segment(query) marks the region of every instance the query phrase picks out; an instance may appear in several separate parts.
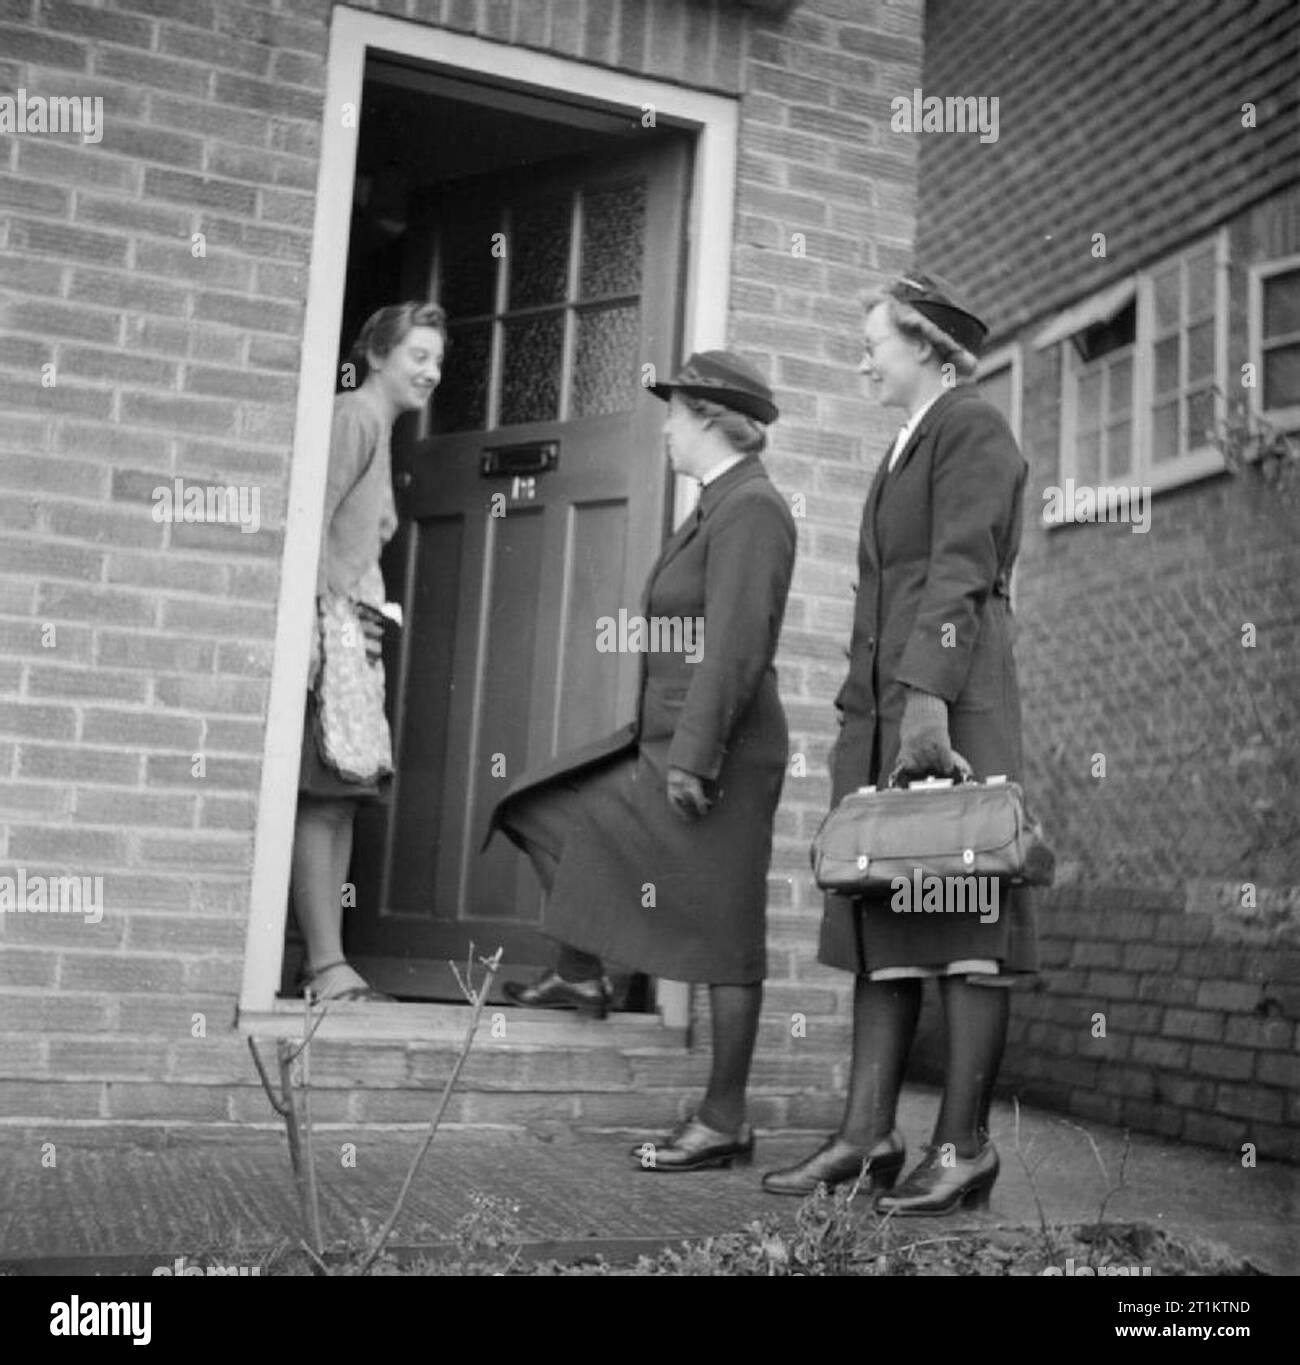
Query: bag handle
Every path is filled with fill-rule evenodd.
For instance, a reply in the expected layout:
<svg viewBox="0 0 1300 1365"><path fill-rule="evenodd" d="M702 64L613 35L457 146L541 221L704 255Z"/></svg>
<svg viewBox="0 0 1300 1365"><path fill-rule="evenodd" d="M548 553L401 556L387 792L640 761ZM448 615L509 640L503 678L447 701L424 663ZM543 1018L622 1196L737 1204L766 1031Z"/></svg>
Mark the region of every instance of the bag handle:
<svg viewBox="0 0 1300 1365"><path fill-rule="evenodd" d="M955 763L947 775L931 775L908 783L909 788L932 784L936 785L941 784L956 786L979 783L973 771L964 759L959 763ZM893 789L902 789L899 779L905 770L900 763L896 763L887 780L886 787Z"/></svg>

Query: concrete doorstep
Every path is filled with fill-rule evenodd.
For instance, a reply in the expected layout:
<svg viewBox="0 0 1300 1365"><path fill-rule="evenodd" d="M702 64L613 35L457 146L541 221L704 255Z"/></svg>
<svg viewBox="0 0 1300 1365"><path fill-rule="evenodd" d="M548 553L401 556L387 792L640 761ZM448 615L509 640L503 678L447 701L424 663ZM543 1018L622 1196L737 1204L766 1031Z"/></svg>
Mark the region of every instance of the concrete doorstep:
<svg viewBox="0 0 1300 1365"><path fill-rule="evenodd" d="M0 1208L0 1268L13 1273L151 1274L156 1267L216 1263L247 1275L273 1247L298 1244L300 1220L283 1132L264 1124L154 1128L36 1125L0 1129L3 1204ZM522 1128L446 1127L438 1133L393 1235L400 1261L443 1249L478 1192L514 1204L527 1260L602 1255L612 1262L630 1262L681 1242L738 1231L764 1215L792 1224L799 1201L766 1195L759 1186L760 1171L796 1160L817 1145L820 1134L759 1134L755 1167L677 1175L643 1172L632 1162L631 1146L655 1133L575 1131L559 1123ZM1272 1163L1243 1169L1239 1156L1134 1135L1128 1149L1123 1185L1106 1203L1106 1222L1143 1223L1177 1236L1207 1243L1267 1274L1300 1272L1300 1170ZM1094 1223L1106 1191L1117 1184L1126 1139L1120 1131L1022 1109L1019 1156L1011 1107L999 1105L991 1123L1002 1167L988 1214L959 1213L931 1223L947 1231L1039 1226L1040 1216L1052 1224ZM389 1212L421 1133L419 1129L319 1125L314 1142L326 1239L359 1240L362 1219L373 1231ZM900 1108L900 1125L913 1155L927 1139L938 1107L936 1093L909 1089ZM42 1166L43 1144L54 1143L55 1166Z"/></svg>

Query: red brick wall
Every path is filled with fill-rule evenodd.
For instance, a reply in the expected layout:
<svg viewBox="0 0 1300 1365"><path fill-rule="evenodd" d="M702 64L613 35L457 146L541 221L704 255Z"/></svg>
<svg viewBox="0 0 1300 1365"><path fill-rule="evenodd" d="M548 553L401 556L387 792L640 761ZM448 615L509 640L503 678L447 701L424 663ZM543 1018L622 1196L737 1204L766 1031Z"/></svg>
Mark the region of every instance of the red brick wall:
<svg viewBox="0 0 1300 1365"><path fill-rule="evenodd" d="M0 871L104 876L107 910L101 923L0 915L0 1111L10 1115L204 1120L269 1116L232 1023L240 978L316 177L329 0L114 0L109 9L52 0L0 2L0 90L102 95L108 124L102 141L0 139L0 285L8 294L0 350L0 815ZM784 414L770 465L780 488L803 497L799 564L780 661L782 686L808 776L791 777L780 817L774 900L774 974L758 1076L771 1122L822 1113L847 1040L846 979L811 965L818 910L806 876L806 843L828 797L824 761L849 623L856 523L872 467L890 427L858 395L859 290L910 256L916 162L910 149L886 146L887 91L919 78L920 0L807 0L781 21L708 0L415 1L381 8L427 22L743 96L730 338L771 374ZM154 522L151 490L175 477L202 483L255 483L262 491L263 533ZM679 1105L691 1058L666 1071L592 1078L616 1092L585 1115L612 1117L657 1076L663 1104ZM355 1097L359 1068L326 1048L317 1077L351 1116L382 1117L380 1101ZM527 1096L477 1096L464 1115L529 1116ZM424 1083L410 1060L364 1072L378 1086ZM813 1018L807 1041L791 1042L791 1012ZM553 1083L538 1072L539 1111L554 1107ZM194 232L206 234L206 257L190 255ZM56 388L40 386L45 363L56 366ZM194 1014L206 1016L207 1038L192 1037Z"/></svg>

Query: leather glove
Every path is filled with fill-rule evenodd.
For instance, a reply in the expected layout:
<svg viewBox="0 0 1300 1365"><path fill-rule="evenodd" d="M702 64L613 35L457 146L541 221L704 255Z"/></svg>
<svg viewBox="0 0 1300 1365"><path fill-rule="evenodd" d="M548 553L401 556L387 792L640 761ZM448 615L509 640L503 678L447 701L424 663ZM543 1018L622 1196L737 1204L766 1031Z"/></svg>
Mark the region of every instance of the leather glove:
<svg viewBox="0 0 1300 1365"><path fill-rule="evenodd" d="M669 804L678 817L687 821L701 818L708 813L711 803L705 794L703 782L697 775L675 767L670 767L667 776L667 796Z"/></svg>
<svg viewBox="0 0 1300 1365"><path fill-rule="evenodd" d="M900 748L893 776L950 776L955 772L966 777L974 776L969 763L952 748L949 734L947 705L940 697L909 686L900 727Z"/></svg>

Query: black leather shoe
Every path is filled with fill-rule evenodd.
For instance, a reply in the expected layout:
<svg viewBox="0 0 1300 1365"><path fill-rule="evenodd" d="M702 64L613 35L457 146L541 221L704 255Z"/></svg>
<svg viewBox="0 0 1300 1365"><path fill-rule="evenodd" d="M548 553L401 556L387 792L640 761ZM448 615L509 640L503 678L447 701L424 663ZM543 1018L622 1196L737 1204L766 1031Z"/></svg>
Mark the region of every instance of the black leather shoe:
<svg viewBox="0 0 1300 1365"><path fill-rule="evenodd" d="M897 1130L869 1149L849 1142L837 1134L828 1139L815 1153L794 1166L765 1173L762 1180L762 1188L770 1193L803 1196L811 1195L821 1183L832 1187L855 1180L867 1162L864 1183L868 1192L876 1186L889 1190L893 1185L905 1160L905 1148L901 1134Z"/></svg>
<svg viewBox="0 0 1300 1365"><path fill-rule="evenodd" d="M608 1011L611 995L610 983L605 977L579 982L568 982L552 969L531 985L517 982L507 982L504 986L505 994L518 1005L533 1008L576 1009L580 1014L597 1019L604 1019Z"/></svg>
<svg viewBox="0 0 1300 1365"><path fill-rule="evenodd" d="M878 1213L899 1216L939 1216L955 1211L958 1207L979 1209L987 1208L992 1187L999 1173L1000 1163L996 1149L991 1142L987 1142L974 1158L953 1157L953 1165L945 1166L942 1161L942 1147L930 1146L924 1158L895 1191L877 1198L875 1206Z"/></svg>
<svg viewBox="0 0 1300 1365"><path fill-rule="evenodd" d="M631 1150L632 1159L638 1168L651 1171L681 1171L751 1164L755 1142L750 1124L743 1124L735 1134L717 1131L693 1115L679 1125L665 1140L658 1142L648 1140L639 1144Z"/></svg>

